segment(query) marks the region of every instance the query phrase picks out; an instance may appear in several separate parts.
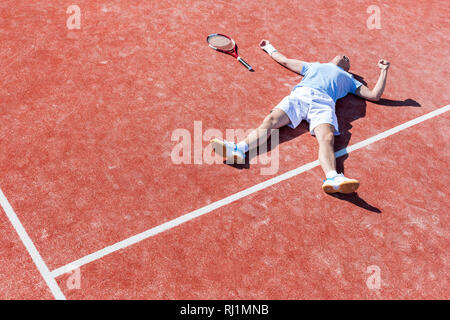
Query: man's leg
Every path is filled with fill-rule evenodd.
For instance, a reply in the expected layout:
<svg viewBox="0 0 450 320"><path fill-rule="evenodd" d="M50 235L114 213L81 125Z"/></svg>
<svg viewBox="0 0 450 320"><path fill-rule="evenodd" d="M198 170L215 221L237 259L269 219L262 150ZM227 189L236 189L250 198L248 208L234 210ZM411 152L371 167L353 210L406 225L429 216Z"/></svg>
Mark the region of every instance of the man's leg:
<svg viewBox="0 0 450 320"><path fill-rule="evenodd" d="M323 190L328 193L333 193L337 192L344 193L353 193L359 186L359 181L347 178L342 174L338 174L336 171L336 160L334 152L334 126L326 123L318 125L314 130L319 146L319 161L324 172L327 178L322 186Z"/></svg>
<svg viewBox="0 0 450 320"><path fill-rule="evenodd" d="M266 142L274 130L282 127L290 123L290 120L286 113L282 109L275 108L270 114L266 116L261 125L250 133L242 142L238 143L238 148L241 148L245 153L250 149L256 148L256 146L259 146Z"/></svg>
<svg viewBox="0 0 450 320"><path fill-rule="evenodd" d="M277 129L290 123L290 120L286 113L281 109L275 108L264 120L258 128L254 130L242 141L236 144L234 142L224 141L217 139L211 140L211 144L216 154L219 154L231 162L243 163L245 158L245 153L251 148L253 149L266 142L274 129Z"/></svg>
<svg viewBox="0 0 450 320"><path fill-rule="evenodd" d="M336 172L336 161L334 151L334 129L333 125L325 123L319 125L314 129L314 133L316 137L319 144L319 161L324 172L328 179L330 171L332 173Z"/></svg>

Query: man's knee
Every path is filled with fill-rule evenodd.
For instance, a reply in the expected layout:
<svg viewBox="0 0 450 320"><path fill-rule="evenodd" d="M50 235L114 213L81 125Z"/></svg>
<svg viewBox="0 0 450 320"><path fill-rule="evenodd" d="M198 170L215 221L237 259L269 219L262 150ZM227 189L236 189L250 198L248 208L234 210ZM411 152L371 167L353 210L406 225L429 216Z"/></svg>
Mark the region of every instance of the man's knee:
<svg viewBox="0 0 450 320"><path fill-rule="evenodd" d="M315 130L315 134L317 139L320 144L334 144L334 135L333 126L329 125L330 126L325 126L325 125L320 128L317 128L317 130Z"/></svg>
<svg viewBox="0 0 450 320"><path fill-rule="evenodd" d="M265 129L272 129L276 128L279 121L278 117L277 117L271 113L267 116L266 117L263 122L262 127Z"/></svg>
<svg viewBox="0 0 450 320"><path fill-rule="evenodd" d="M261 126L261 128L268 129L277 129L288 124L289 124L290 120L286 113L282 110L278 109L274 109L264 120Z"/></svg>
<svg viewBox="0 0 450 320"><path fill-rule="evenodd" d="M328 132L323 134L321 139L323 143L330 144L334 144L334 136L333 132Z"/></svg>

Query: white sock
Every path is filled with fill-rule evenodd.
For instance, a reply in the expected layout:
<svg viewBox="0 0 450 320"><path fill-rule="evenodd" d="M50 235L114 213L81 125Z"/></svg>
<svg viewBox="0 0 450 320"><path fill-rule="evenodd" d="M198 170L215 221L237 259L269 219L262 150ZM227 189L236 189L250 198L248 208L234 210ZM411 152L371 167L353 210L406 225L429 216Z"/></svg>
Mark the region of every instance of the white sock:
<svg viewBox="0 0 450 320"><path fill-rule="evenodd" d="M339 174L334 170L331 171L327 172L326 174L326 178L329 179L333 178Z"/></svg>
<svg viewBox="0 0 450 320"><path fill-rule="evenodd" d="M249 148L248 144L244 141L237 143L237 149L241 150L244 153L248 152Z"/></svg>

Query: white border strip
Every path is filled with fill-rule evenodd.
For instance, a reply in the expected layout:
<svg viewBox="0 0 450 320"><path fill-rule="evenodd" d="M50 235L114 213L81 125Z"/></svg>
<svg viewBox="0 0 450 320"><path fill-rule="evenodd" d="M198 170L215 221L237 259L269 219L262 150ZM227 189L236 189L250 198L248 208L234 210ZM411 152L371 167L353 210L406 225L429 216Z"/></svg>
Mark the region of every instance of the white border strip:
<svg viewBox="0 0 450 320"><path fill-rule="evenodd" d="M55 299L60 300L66 300L66 299L55 279L50 272L47 266L27 233L14 211L1 189L0 190L0 203L8 218L16 231L31 257L42 276L49 288Z"/></svg>
<svg viewBox="0 0 450 320"><path fill-rule="evenodd" d="M173 228L183 223L187 222L240 199L278 183L291 178L318 166L320 161L316 160L251 187L208 205L145 231L97 251L84 257L52 271L51 274L55 278L121 249L123 249L155 235ZM445 106L395 127L346 148L341 149L335 153L336 157L342 156L371 144L417 124L446 112L450 109L450 104Z"/></svg>

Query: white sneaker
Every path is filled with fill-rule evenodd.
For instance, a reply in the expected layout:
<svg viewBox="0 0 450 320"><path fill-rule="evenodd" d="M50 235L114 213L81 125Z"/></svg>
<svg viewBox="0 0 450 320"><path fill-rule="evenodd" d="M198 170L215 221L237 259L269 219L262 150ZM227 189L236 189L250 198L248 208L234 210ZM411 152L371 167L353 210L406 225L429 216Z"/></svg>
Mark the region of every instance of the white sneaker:
<svg viewBox="0 0 450 320"><path fill-rule="evenodd" d="M322 186L322 188L325 192L330 194L339 192L340 193L346 194L355 192L359 186L360 185L359 181L354 179L350 179L346 177L341 173L342 174L339 174L333 178L324 180L324 182Z"/></svg>
<svg viewBox="0 0 450 320"><path fill-rule="evenodd" d="M221 156L226 159L227 159L227 163L233 163L244 164L245 162L245 153L238 149L236 144L235 143L224 140L224 141L218 139L214 139L210 141L211 145L215 152L217 154Z"/></svg>

